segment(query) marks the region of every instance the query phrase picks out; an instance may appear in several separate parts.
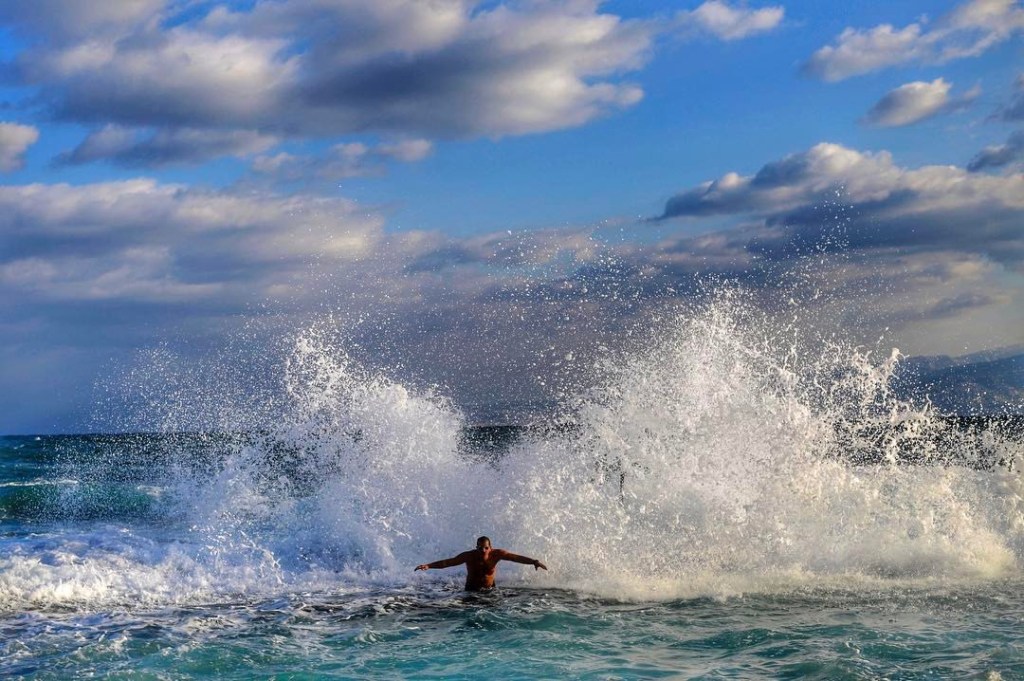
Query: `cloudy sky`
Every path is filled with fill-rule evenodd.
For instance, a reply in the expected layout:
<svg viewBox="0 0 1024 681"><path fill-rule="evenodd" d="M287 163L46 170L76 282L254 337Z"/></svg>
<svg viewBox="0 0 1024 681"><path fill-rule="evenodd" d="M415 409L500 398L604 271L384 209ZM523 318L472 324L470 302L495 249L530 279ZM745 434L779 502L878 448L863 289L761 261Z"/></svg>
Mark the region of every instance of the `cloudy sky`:
<svg viewBox="0 0 1024 681"><path fill-rule="evenodd" d="M954 0L823 3L817 0L670 2L407 0L33 0L3 0L0 14L0 433L72 431L95 427L100 389L156 351L195 365L245 341L268 346L306 327L331 324L366 355L440 389L472 412L492 403L551 400L550 377L626 336L639 320L706 295L708 279L740 285L768 309L805 294L800 304L859 341L880 338L910 355L959 355L1024 345L1024 6L1015 0Z"/></svg>

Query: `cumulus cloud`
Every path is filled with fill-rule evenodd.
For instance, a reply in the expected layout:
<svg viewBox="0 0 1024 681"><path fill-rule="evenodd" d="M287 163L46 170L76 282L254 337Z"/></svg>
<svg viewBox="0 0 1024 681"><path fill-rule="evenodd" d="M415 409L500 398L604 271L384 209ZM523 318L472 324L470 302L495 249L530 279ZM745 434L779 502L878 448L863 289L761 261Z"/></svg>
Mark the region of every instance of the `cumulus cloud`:
<svg viewBox="0 0 1024 681"><path fill-rule="evenodd" d="M113 3L80 3L65 0L5 5L0 17L28 40L29 47L16 56L14 71L23 84L38 87L40 98L62 119L97 126L114 125L130 129L167 129L174 140L142 140L119 158L135 165L148 158L158 164L167 158L199 158L193 150L180 152L181 138L198 130L217 130L222 141L241 134L281 137L330 137L369 132L406 137L462 137L528 134L573 127L638 103L643 89L624 78L647 62L657 35L685 27L729 41L776 28L784 15L781 7L754 9L713 0L671 19L625 19L602 10L599 1L494 3L466 0L383 0L377 1L265 0L249 4L119 0ZM112 133L100 131L69 159L84 157ZM225 154L234 154L238 139L224 143Z"/></svg>
<svg viewBox="0 0 1024 681"><path fill-rule="evenodd" d="M72 300L77 301L127 300L169 303L192 301L210 297L222 292L223 286L219 283L192 283L175 276L173 256L166 247L132 247L121 250L104 258L92 258L63 256L49 259L41 257L24 258L0 264L0 284L23 293L35 293L46 299Z"/></svg>
<svg viewBox="0 0 1024 681"><path fill-rule="evenodd" d="M38 141L39 135L38 129L32 126L10 123L0 123L0 171L8 172L20 169L24 162L23 156L27 149Z"/></svg>
<svg viewBox="0 0 1024 681"><path fill-rule="evenodd" d="M1019 122L1024 121L1024 74L1020 74L1016 81L1016 92L1014 97L1005 106L1001 107L997 114L997 118L1010 122Z"/></svg>
<svg viewBox="0 0 1024 681"><path fill-rule="evenodd" d="M967 166L969 171L974 172L992 168L1003 168L1015 163L1024 161L1024 131L1017 131L1010 136L1006 143L987 147L977 154Z"/></svg>
<svg viewBox="0 0 1024 681"><path fill-rule="evenodd" d="M713 231L682 230L656 242L606 242L586 231L561 230L513 237L502 234L436 242L411 260L404 271L412 275L448 276L454 279L480 272L527 270L531 275L520 281L507 278L478 300L505 301L523 306L570 305L603 310L604 320L618 319L620 327L638 315L653 313L676 300L699 298L722 283L734 282L757 304L784 314L787 300L827 328L843 328L874 341L880 328L890 327L902 337L914 337L913 351L950 352L941 345L950 333L932 337L922 331L968 319L985 321L986 334L974 336L974 342L1013 343L1023 317L1011 305L1023 292L1010 272L1024 270L1024 236L1018 227L1024 214L1024 176L978 177L954 167L902 168L886 152L866 153L833 144L822 144L767 165L750 177L733 173L670 199L662 218L675 217L715 225ZM548 265L571 262L570 271Z"/></svg>
<svg viewBox="0 0 1024 681"><path fill-rule="evenodd" d="M179 164L194 165L225 156L242 157L249 156L265 151L279 142L279 138L246 130L211 130L168 128L149 132L113 125L108 125L92 133L72 151L59 155L56 160L57 164L77 165L99 161L107 161L126 167L149 167L156 168Z"/></svg>
<svg viewBox="0 0 1024 681"><path fill-rule="evenodd" d="M708 0L692 11L682 11L677 14L676 22L683 31L696 31L709 34L723 40L730 41L745 38L755 34L771 31L778 27L784 18L784 8L780 6L772 6L759 9L748 8L744 6L734 7L721 0Z"/></svg>
<svg viewBox="0 0 1024 681"><path fill-rule="evenodd" d="M625 20L599 11L596 1L486 6L460 0L443 0L428 5L407 0L326 3L306 0L285 3L267 0L245 10L218 4L201 17L191 8L178 16L175 4L131 3L133 21L115 21L116 12L81 11L110 32L99 37L46 23L53 7L10 10L6 18L31 37L56 31L66 38L55 45L39 44L18 56L19 72L24 83L38 86L57 114L67 120L137 127L247 129L288 136L333 136L372 130L413 135L452 136L521 134L570 127L635 103L643 96L638 86L620 80L621 75L644 64L657 28L650 22Z"/></svg>
<svg viewBox="0 0 1024 681"><path fill-rule="evenodd" d="M754 246L771 257L784 257L806 247L853 248L903 247L927 250L948 249L984 254L1018 268L1024 267L1024 236L1019 227L1024 214L1024 175L992 176L977 174L952 166L926 166L912 170L897 166L888 152L862 152L831 143L821 143L805 151L765 165L752 177L731 173L683 192L669 199L661 218L748 215L762 218L767 229ZM828 210L840 205L845 216L841 239L832 244L822 243L823 227L829 225Z"/></svg>
<svg viewBox="0 0 1024 681"><path fill-rule="evenodd" d="M982 255L952 250L916 251L903 248L883 248L865 252L854 252L824 270L815 283L824 294L824 317L836 320L842 328L891 330L891 339L904 351L913 354L959 354L965 343L992 342L998 345L1015 345L1022 316L1012 302L1022 293L1001 265ZM977 324L985 325L987 329L972 334L968 327Z"/></svg>
<svg viewBox="0 0 1024 681"><path fill-rule="evenodd" d="M591 228L567 228L455 238L435 232L387 233L381 216L349 201L308 196L267 196L238 191L202 191L146 179L83 185L0 186L0 315L16 339L32 338L45 350L54 338L74 338L74 357L47 360L48 371L71 371L84 361L98 367L101 352L158 344L216 343L258 317L291 333L307 326L317 313L330 312L343 328L348 318L368 320L350 335L370 360L409 368L419 381L440 385L477 416L498 400L540 402L556 399L571 377L581 377L601 345L611 347L654 318L707 293L706 280L740 283L754 302L778 309L780 288L797 297L802 313L821 312L822 323L876 338L879 323L901 329L927 323L952 324L970 315L986 342L999 343L1019 331L1019 317L1009 313L1021 292L1004 268L1020 262L1020 177L966 176L955 169L901 169L885 154L867 154L832 145L823 145L767 166L756 177L735 176L732 192L766 193L754 198L723 197L714 212L690 207L689 215L733 214L739 225L704 233L675 232L656 242L604 239ZM830 179L850 182L852 224L814 212L812 202L831 195ZM843 258L806 257L791 245L807 239L825 240L833 230L845 231ZM932 230L932 216L918 204L929 191L950 196L940 209L951 220L920 244L907 239L914 230ZM1016 211L1016 223L998 227L1000 204ZM917 348L927 348L949 335L920 334ZM814 279L800 289L786 283L808 279L807 262L815 264ZM246 335L246 345L263 349L262 340ZM869 238L891 230L898 238Z"/></svg>
<svg viewBox="0 0 1024 681"><path fill-rule="evenodd" d="M14 357L13 342L29 362L35 351L22 346L52 348L55 339L76 349L72 359L48 357L45 373L76 375L78 391L95 377L72 370L86 362L93 370L131 348L171 345L193 355L203 343L225 343L247 323L272 325L286 336L307 327L320 313L370 321L354 335L375 361L409 365L432 383L447 384L463 404L486 403L499 383L505 397L543 398L546 387L537 392L529 369L557 344L578 348L591 337L581 328L578 337L564 331L572 323L614 330L615 309L583 311L577 304L531 306L519 293L536 281L565 274L592 256L595 244L582 234L559 231L515 236L504 233L467 240L452 239L435 232L385 233L381 216L351 202L305 195L269 196L238 191L202 191L146 179L83 185L25 185L0 187L0 316L7 331L0 353ZM425 256L461 249L469 254L464 267L424 267ZM397 143L388 153L418 154ZM264 341L246 336L248 344ZM499 288L511 296L494 295Z"/></svg>
<svg viewBox="0 0 1024 681"><path fill-rule="evenodd" d="M346 143L335 145L324 155L298 155L285 152L257 157L252 164L253 171L285 182L310 181L335 181L348 178L383 174L386 162L393 161L410 163L422 160L432 152L433 145L428 139L408 139L371 146L360 142Z"/></svg>
<svg viewBox="0 0 1024 681"><path fill-rule="evenodd" d="M48 298L177 299L187 295L202 296L217 290L239 294L254 282L261 282L243 297L257 297L270 286L318 258L337 263L350 262L372 250L381 237L382 220L344 200L309 197L280 197L196 190L144 179L77 186L63 185L25 185L0 187L0 279L9 286Z"/></svg>
<svg viewBox="0 0 1024 681"><path fill-rule="evenodd" d="M287 45L285 41L210 35L182 26L161 32L151 31L113 41L87 41L52 50L38 48L19 54L19 66L24 83L40 86L59 118L87 123L114 123L129 127L259 128L273 114L281 115L282 101L298 70L298 57L277 57Z"/></svg>
<svg viewBox="0 0 1024 681"><path fill-rule="evenodd" d="M433 149L433 144L429 140L421 139L407 139L388 143L381 145L377 150L378 154L384 157L393 159L404 162L417 162L429 156Z"/></svg>
<svg viewBox="0 0 1024 681"><path fill-rule="evenodd" d="M938 78L931 82L916 81L902 85L886 94L868 111L863 120L868 124L883 127L898 127L912 124L965 106L976 98L980 91L976 88L958 98L951 98L949 94L952 84L947 82L942 78Z"/></svg>
<svg viewBox="0 0 1024 681"><path fill-rule="evenodd" d="M533 268L534 272L539 274L545 266L567 259L572 262L588 262L598 257L601 250L600 244L584 232L573 230L538 230L525 235L512 235L506 232L484 235L458 240L446 240L433 248L425 249L405 266L404 272L438 272L451 268L465 266L487 266L501 268Z"/></svg>
<svg viewBox="0 0 1024 681"><path fill-rule="evenodd" d="M150 24L157 19L168 0L106 0L102 2L82 2L78 0L34 0L30 2L8 2L0 5L0 22L24 26L31 31L44 36L51 42L74 42L84 38L119 37L127 31Z"/></svg>
<svg viewBox="0 0 1024 681"><path fill-rule="evenodd" d="M853 254L874 254L886 261L913 258L921 287L927 275L943 281L990 281L993 267L1024 268L1024 237L1018 228L1024 212L1024 176L971 174L956 167L932 166L910 169L897 166L887 152L868 153L826 143L768 164L749 177L733 173L678 194L667 203L662 219L734 216L738 226L706 233L677 235L656 243L605 242L586 228L452 238L426 231L387 235L382 218L348 200L201 190L144 179L86 185L28 185L0 187L0 284L9 299L127 301L169 304L186 300L220 308L272 296L317 297L316 278L335 271L370 299L420 301L446 295L469 313L474 301L529 300L538 295L554 300L670 298L692 290L695 277L714 274L756 287L769 284L766 272L823 248ZM871 260L865 255L864 276L849 288L869 286ZM966 287L946 297L968 300ZM388 144L371 153L393 153ZM885 276L895 281L899 266Z"/></svg>
<svg viewBox="0 0 1024 681"><path fill-rule="evenodd" d="M899 29L887 23L868 29L846 28L833 44L820 48L804 65L804 71L810 75L829 81L839 81L854 76L902 64L939 64L962 58L978 56L993 46L1024 30L1024 11L1015 0L968 0L937 20L930 28L923 19Z"/></svg>
<svg viewBox="0 0 1024 681"><path fill-rule="evenodd" d="M235 191L206 191L144 179L81 185L21 185L0 187L0 299L29 306L80 301L166 306L188 301L198 310L207 307L238 312L243 305L285 298L315 306L326 293L325 281L368 310L390 300L411 304L459 292L445 304L467 305L502 281L513 286L523 278L554 276L598 257L603 248L583 231L549 230L514 236L504 232L457 240L435 232L408 231L397 235L386 234L382 217L351 201L310 195L278 196ZM454 279L447 278L450 269L469 265Z"/></svg>

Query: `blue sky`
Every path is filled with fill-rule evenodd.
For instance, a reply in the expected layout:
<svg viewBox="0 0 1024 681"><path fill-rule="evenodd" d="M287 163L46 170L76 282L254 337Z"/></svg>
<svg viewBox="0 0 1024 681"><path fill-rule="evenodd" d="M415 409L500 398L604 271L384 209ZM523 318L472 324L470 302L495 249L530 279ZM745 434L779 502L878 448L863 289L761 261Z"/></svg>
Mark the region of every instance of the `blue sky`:
<svg viewBox="0 0 1024 681"><path fill-rule="evenodd" d="M853 339L885 338L908 354L965 354L1024 345L1024 6L1011 0L928 2L688 2L305 0L229 3L183 0L42 1L0 4L0 171L0 432L79 430L93 424L95 388L154 348L173 347L187 362L234 337L254 319L275 318L270 336L312 324L325 312L375 319L368 337L389 339L378 350L430 382L460 372L446 384L456 402L485 403L497 377L524 401L546 397L535 381L543 362L528 356L539 345L572 351L607 343L620 329L694 294L691 280L712 274L762 290L765 272L797 267L802 247L828 240L836 220L820 217L835 206L849 223L820 275L833 289L815 319L848 327ZM641 305L602 305L585 327L567 323L580 301L551 316L534 292L579 284L614 260L624 284L645 291ZM496 291L535 314L537 329L493 324L508 313ZM453 350L475 358L472 371L445 365ZM521 353L493 358L487 348L496 341Z"/></svg>

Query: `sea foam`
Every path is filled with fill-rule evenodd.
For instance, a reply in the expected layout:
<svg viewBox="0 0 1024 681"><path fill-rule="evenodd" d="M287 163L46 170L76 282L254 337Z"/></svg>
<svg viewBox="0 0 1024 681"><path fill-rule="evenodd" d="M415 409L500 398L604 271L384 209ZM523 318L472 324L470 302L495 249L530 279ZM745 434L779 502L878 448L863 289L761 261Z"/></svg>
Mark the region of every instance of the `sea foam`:
<svg viewBox="0 0 1024 681"><path fill-rule="evenodd" d="M725 296L699 312L669 320L638 344L602 359L589 388L566 402L557 417L529 429L497 457L468 452L459 439L468 423L448 399L431 391L414 391L382 373L359 365L315 329L298 335L277 369L280 389L265 393L270 403L257 410L225 409L232 419L221 427L245 435L220 441L216 466L166 465L162 474L161 518L142 529L108 524L56 537L46 547L19 548L0 559L0 599L7 603L189 602L314 589L350 590L404 587L420 579L459 583L458 570L412 574L413 566L470 549L476 536L487 533L498 545L545 561L549 573L508 564L500 580L626 599L665 599L790 590L815 586L984 580L1018 576L1024 556L1024 488L1020 476L1021 443L993 428L979 432L955 428L927 405L901 401L889 387L901 356L830 344L813 345L779 335L760 314ZM162 422L181 428L171 413ZM163 460L191 456L185 449Z"/></svg>

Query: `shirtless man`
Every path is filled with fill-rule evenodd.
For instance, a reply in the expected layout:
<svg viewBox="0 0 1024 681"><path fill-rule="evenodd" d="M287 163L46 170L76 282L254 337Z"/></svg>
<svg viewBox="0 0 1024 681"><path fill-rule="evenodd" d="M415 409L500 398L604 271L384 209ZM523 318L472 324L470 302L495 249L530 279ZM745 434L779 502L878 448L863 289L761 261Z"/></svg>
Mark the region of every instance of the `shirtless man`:
<svg viewBox="0 0 1024 681"><path fill-rule="evenodd" d="M452 558L437 561L430 563L418 565L414 571L444 568L465 564L467 571L465 587L466 591L479 591L493 588L495 584L495 576L498 562L503 560L532 565L537 569L548 569L545 565L538 560L515 554L502 549L492 549L490 539L484 535L477 539L475 550L466 551Z"/></svg>

